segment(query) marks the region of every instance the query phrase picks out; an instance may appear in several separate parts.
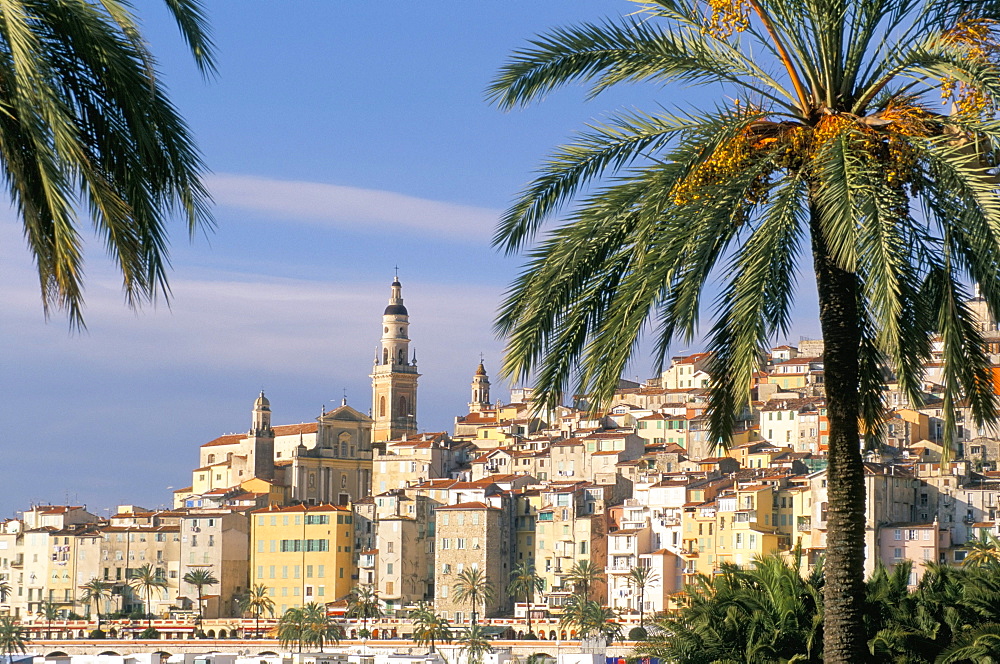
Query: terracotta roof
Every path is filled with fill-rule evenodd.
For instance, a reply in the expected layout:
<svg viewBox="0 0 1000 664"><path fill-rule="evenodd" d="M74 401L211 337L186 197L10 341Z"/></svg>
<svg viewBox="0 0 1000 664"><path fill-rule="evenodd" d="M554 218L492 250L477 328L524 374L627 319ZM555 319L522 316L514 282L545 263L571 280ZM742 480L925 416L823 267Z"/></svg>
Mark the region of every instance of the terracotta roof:
<svg viewBox="0 0 1000 664"><path fill-rule="evenodd" d="M229 445L239 444L242 439L246 438L246 434L231 434L227 435L224 435L217 438L202 445L202 447Z"/></svg>
<svg viewBox="0 0 1000 664"><path fill-rule="evenodd" d="M498 508L492 507L480 501L472 501L474 502L469 502L437 507L435 511L446 510L463 510L484 509L501 511Z"/></svg>

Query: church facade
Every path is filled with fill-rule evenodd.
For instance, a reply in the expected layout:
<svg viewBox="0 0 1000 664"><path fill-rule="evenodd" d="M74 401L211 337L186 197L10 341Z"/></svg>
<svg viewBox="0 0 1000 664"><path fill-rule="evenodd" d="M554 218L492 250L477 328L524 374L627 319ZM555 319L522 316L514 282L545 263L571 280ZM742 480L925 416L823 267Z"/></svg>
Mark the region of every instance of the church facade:
<svg viewBox="0 0 1000 664"><path fill-rule="evenodd" d="M203 507L213 504L212 497L244 492L258 495L263 505L324 504L345 506L372 494L372 444L405 437L417 433L417 360L410 348L408 311L403 303L401 282L396 277L391 284L389 300L382 317L382 333L372 372L372 404L370 416L347 405L346 400L336 409L321 412L314 422L273 426L270 402L262 391L253 404L250 427L246 433L223 435L200 446L199 467L192 472L192 485L174 492L174 507Z"/></svg>

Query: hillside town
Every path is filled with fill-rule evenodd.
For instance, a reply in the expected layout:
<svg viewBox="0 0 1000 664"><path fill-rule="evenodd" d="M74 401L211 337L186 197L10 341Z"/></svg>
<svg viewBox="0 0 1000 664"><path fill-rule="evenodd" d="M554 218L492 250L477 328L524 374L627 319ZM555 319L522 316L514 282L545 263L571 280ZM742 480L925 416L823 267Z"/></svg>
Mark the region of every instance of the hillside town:
<svg viewBox="0 0 1000 664"><path fill-rule="evenodd" d="M758 556L780 555L813 567L823 558L826 541L826 416L822 340L772 347L728 449L718 448L708 432L706 352L673 357L666 371L641 383L623 380L611 406L595 413L585 397L549 411L535 407L530 389L512 389L510 404L494 399L485 362L470 366L470 399L451 431L424 432L418 427L418 367L409 339L409 315L398 278L392 282L372 371L372 403L357 409L345 402L305 423L277 424L282 409L261 392L249 406L247 433L223 435L186 450L194 463L189 486L175 491L171 510L122 505L106 519L80 505L29 505L18 518L0 522L0 583L9 584L0 612L28 620L54 605L61 617L88 616L95 607L81 588L94 578L109 582L113 590L97 608L105 615L148 611L158 616L191 615L200 608L206 618L238 617L247 590L264 585L277 613L315 601L334 609L358 586L372 587L388 616L404 617L424 601L453 623L474 621L468 601L456 596L455 583L464 570L481 569L497 592L485 600L483 617L558 618L582 569L596 569L587 594L624 617L668 611L686 585L728 563L745 566ZM956 411L957 437L946 450L940 356L925 366L922 404L910 403L890 380L885 385L886 416L884 445L866 452L866 573L912 561L909 584L915 587L928 562L960 565L982 532L998 534L1000 435L975 428L961 403ZM514 569L527 564L542 578L542 589L529 599L507 592ZM980 298L967 303L977 313L1000 377L1000 334ZM144 566L166 584L161 592L142 597L130 582ZM203 589L185 581L196 570L209 570L217 583ZM647 571L638 585L635 570Z"/></svg>

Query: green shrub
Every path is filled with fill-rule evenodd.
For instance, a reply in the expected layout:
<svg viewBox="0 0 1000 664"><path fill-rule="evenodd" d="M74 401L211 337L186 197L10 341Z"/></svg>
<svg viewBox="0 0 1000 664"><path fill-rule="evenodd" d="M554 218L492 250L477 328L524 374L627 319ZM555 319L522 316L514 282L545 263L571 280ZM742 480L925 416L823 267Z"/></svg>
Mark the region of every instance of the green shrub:
<svg viewBox="0 0 1000 664"><path fill-rule="evenodd" d="M89 639L103 639L107 638L107 634L103 630L95 629L90 632Z"/></svg>
<svg viewBox="0 0 1000 664"><path fill-rule="evenodd" d="M148 627L144 629L139 638L146 640L153 639L158 639L160 635L156 629L152 627Z"/></svg>
<svg viewBox="0 0 1000 664"><path fill-rule="evenodd" d="M639 641L647 639L648 634L645 628L641 626L638 626L631 629L628 634L628 639L634 641Z"/></svg>

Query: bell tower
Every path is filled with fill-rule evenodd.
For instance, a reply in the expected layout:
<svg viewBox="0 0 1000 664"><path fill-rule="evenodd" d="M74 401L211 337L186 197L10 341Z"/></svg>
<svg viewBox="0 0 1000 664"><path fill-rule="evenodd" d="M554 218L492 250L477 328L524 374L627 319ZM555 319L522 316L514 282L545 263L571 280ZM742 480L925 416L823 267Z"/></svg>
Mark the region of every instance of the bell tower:
<svg viewBox="0 0 1000 664"><path fill-rule="evenodd" d="M249 457L248 461L254 477L269 480L274 480L274 446L275 434L271 424L271 411L269 401L261 390L260 396L255 400L252 416L251 428L248 432L247 439L250 444Z"/></svg>
<svg viewBox="0 0 1000 664"><path fill-rule="evenodd" d="M490 409L492 405L490 402L490 383L482 359L473 377L471 385L471 400L469 404L469 413L480 412Z"/></svg>
<svg viewBox="0 0 1000 664"><path fill-rule="evenodd" d="M409 322L407 310L403 303L400 283L397 276L392 282L389 301L382 318L383 333L377 351L371 376L373 392L372 413L373 422L372 437L374 443L400 438L417 432L416 416L417 382L418 377L416 355L410 356L408 330Z"/></svg>

